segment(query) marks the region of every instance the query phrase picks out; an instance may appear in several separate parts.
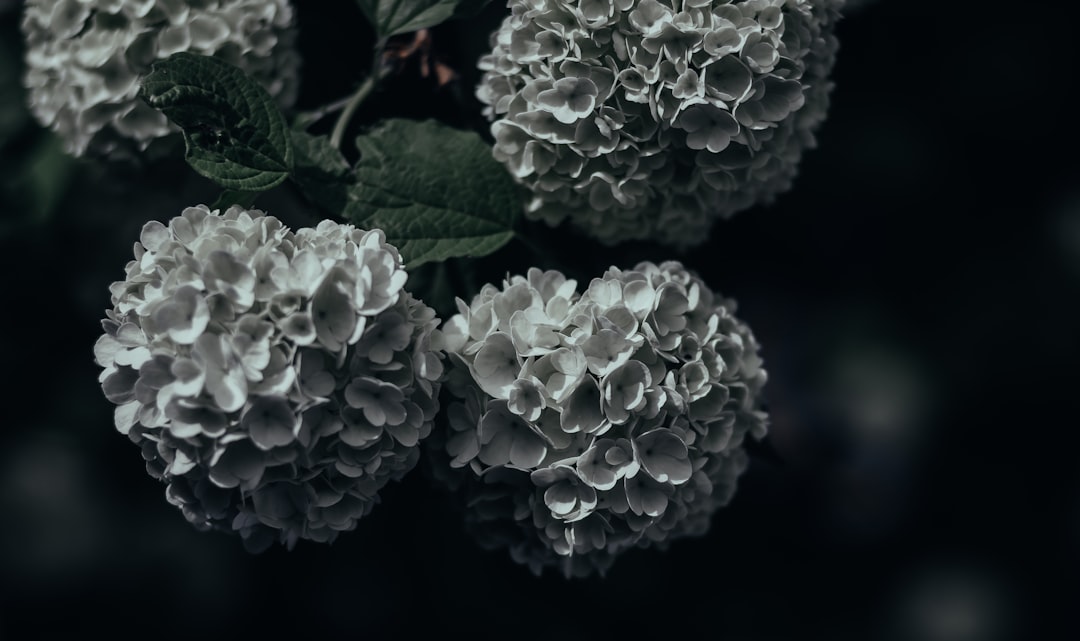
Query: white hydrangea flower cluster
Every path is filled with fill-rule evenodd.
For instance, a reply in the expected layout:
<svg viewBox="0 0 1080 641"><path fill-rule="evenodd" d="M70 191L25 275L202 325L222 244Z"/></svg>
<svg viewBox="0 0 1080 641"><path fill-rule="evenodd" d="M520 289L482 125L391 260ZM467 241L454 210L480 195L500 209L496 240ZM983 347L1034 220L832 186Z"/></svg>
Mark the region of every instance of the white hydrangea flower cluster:
<svg viewBox="0 0 1080 641"><path fill-rule="evenodd" d="M825 117L837 44L833 30L841 0L510 0L511 13L492 37L493 52L479 60L485 74L476 92L493 124L494 154L534 195L526 213L554 225L565 219L606 244L635 239L654 239L676 247L702 243L714 221L773 198L789 188L804 149L814 146L814 131Z"/></svg>
<svg viewBox="0 0 1080 641"><path fill-rule="evenodd" d="M290 547L300 538L329 543L372 509L380 489L413 468L419 456L418 442L431 432L443 368L441 352L432 350L432 338L439 335L434 311L403 290L407 277L400 255L379 230L365 231L329 220L293 233L276 218L234 206L223 214L201 206L189 208L165 225L155 221L145 225L124 279L111 285L113 307L103 322L105 333L94 347L104 393L116 405L115 426L141 447L150 474L168 483L167 496L196 527L238 531L249 549L263 550L277 538Z"/></svg>
<svg viewBox="0 0 1080 641"><path fill-rule="evenodd" d="M576 282L555 271L529 270L527 277L513 276L500 288L489 284L442 328L452 368L446 386L456 398L448 407L449 430L428 442L445 463L435 467L445 482L466 497L468 518L485 547L509 547L512 556L538 573L546 566L559 566L570 576L605 570L621 551L706 532L713 510L729 502L747 459L742 444L747 433L760 439L768 426L758 398L767 378L750 328L733 316L734 303L714 295L702 280L675 261L661 264L642 263L627 272L613 267L579 294Z"/></svg>
<svg viewBox="0 0 1080 641"><path fill-rule="evenodd" d="M22 25L27 44L25 85L29 88L30 109L39 122L60 134L68 154L118 156L144 150L151 142L178 130L160 113L136 98L140 80L154 62L179 52L213 55L239 67L261 83L283 107L290 107L297 97L299 58L295 50L294 12L289 0L27 0Z"/></svg>

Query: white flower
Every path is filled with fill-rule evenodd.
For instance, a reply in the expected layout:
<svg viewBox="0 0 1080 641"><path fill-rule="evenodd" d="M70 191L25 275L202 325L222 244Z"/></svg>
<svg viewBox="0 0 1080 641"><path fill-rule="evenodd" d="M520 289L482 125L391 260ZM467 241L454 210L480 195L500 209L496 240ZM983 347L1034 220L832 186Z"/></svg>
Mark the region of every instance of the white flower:
<svg viewBox="0 0 1080 641"><path fill-rule="evenodd" d="M483 545L509 548L513 558L537 571L552 564L575 576L606 569L622 550L704 532L711 513L731 499L736 479L747 463L741 444L748 433L759 439L766 433L766 416L760 409L760 393L766 378L751 331L733 316L734 302L722 299L677 262L640 264L632 270L611 269L580 293L559 273L531 269L525 277L511 276L499 288L487 284L469 305L459 300L459 314L447 321L447 331L458 335L450 344L448 389L458 399L448 405L449 430L431 441L437 477L462 497L468 519ZM535 349L542 331L544 349Z"/></svg>
<svg viewBox="0 0 1080 641"><path fill-rule="evenodd" d="M150 143L177 130L163 115L136 98L140 79L155 61L181 51L220 57L244 70L262 84L283 107L292 106L298 87L298 57L294 49L294 12L289 0L27 0L21 27L26 39L26 77L31 111L40 123L58 132L68 152L79 157L87 153L116 157L145 150Z"/></svg>
<svg viewBox="0 0 1080 641"><path fill-rule="evenodd" d="M713 222L759 203L767 203L789 188L804 150L814 145L814 132L825 116L837 42L832 32L842 0L510 0L511 13L491 38L492 52L479 60L484 75L476 91L492 124L494 154L534 195L526 214L554 225L566 220L604 243L648 238L679 247L703 243Z"/></svg>
<svg viewBox="0 0 1080 641"><path fill-rule="evenodd" d="M366 231L328 221L294 233L260 211L233 207L223 214L202 206L189 208L166 225L153 221L145 224L125 279L111 286L113 308L103 323L106 332L94 346L95 361L104 368L100 379L106 397L117 405L115 426L143 448L150 472L168 484L168 496L197 527L239 531L247 547L258 551L277 539L290 546L300 539L330 541L370 511L385 483L401 478L418 461L418 442L430 433L443 371L434 312L403 290L406 275L401 257L378 230ZM474 457L477 451L464 448L461 454Z"/></svg>
<svg viewBox="0 0 1080 641"><path fill-rule="evenodd" d="M477 459L489 466L508 465L523 469L529 469L538 465L547 454L547 444L543 432L530 422L514 414L504 401L492 401L476 426L476 431L480 446Z"/></svg>

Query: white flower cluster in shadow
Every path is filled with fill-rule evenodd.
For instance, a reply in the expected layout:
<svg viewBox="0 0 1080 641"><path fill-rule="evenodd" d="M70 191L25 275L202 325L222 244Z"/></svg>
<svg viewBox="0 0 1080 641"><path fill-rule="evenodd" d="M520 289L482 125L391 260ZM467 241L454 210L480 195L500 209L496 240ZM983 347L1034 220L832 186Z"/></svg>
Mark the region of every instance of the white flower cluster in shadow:
<svg viewBox="0 0 1080 641"><path fill-rule="evenodd" d="M419 457L418 442L429 434L437 409L443 356L430 345L438 323L434 312L403 289L407 278L400 255L379 230L365 231L330 221L292 233L275 218L234 206L223 214L203 206L189 208L168 223L150 222L144 226L125 280L112 284L112 304L94 351L105 396L116 405L116 428L141 447L150 474L168 484L167 496L197 528L238 531L249 550L260 551L277 539L291 547L300 538L328 543L371 511L381 487L412 469Z"/></svg>
<svg viewBox="0 0 1080 641"><path fill-rule="evenodd" d="M26 38L26 77L31 111L41 124L58 132L68 152L74 155L124 156L144 150L151 142L178 130L160 113L136 98L141 77L148 73L153 62L181 51L215 56L237 66L261 83L283 107L290 107L295 100L298 87L299 58L295 50L294 12L290 0L27 0L21 28Z"/></svg>
<svg viewBox="0 0 1080 641"><path fill-rule="evenodd" d="M803 151L815 145L814 132L826 115L831 73L838 44L832 32L841 0L510 0L511 13L492 37L493 52L481 58L480 67L485 73L476 93L493 123L494 153L534 195L526 213L554 225L566 219L603 243L648 238L679 247L703 243L714 221L773 198L790 187Z"/></svg>
<svg viewBox="0 0 1080 641"><path fill-rule="evenodd" d="M448 405L449 430L430 440L437 476L464 499L468 521L484 547L507 547L513 558L538 573L546 566L557 566L569 576L606 570L620 552L706 532L713 511L729 501L747 461L742 444L747 433L759 439L766 433L766 415L760 408L760 393L766 378L750 328L733 316L734 303L714 295L704 282L674 261L661 264L642 263L627 272L613 267L579 294L576 282L555 271L530 270L525 277L513 276L499 288L489 284L467 305L459 299L460 312L442 328L451 366L446 386L456 399Z"/></svg>

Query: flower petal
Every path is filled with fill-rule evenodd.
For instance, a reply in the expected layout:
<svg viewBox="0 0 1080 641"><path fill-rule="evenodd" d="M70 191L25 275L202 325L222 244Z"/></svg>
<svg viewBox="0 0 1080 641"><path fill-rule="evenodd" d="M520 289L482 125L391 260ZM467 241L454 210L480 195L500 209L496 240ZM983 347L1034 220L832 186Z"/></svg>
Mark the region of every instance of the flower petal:
<svg viewBox="0 0 1080 641"><path fill-rule="evenodd" d="M259 448L265 450L287 445L294 440L300 427L300 420L285 399L281 397L260 396L255 398L242 417L241 424L247 430L252 442Z"/></svg>

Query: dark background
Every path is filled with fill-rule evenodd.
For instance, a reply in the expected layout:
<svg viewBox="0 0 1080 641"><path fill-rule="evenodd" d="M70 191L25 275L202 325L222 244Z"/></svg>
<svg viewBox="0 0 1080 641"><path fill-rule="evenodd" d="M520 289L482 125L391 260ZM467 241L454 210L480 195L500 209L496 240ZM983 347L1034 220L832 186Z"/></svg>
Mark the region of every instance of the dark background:
<svg viewBox="0 0 1080 641"><path fill-rule="evenodd" d="M100 393L92 352L112 281L121 278L139 229L147 219L167 220L189 204L212 201L216 191L175 158L147 174L66 160L27 118L19 88L18 2L0 2L0 272L4 283L3 418L0 422L0 639L17 639L97 632L119 637L400 637L423 634L542 639L662 638L943 641L1080 638L1074 610L1080 593L1080 478L1075 435L1080 323L1080 166L1077 127L1077 10L1073 2L989 2L877 0L843 20L832 112L792 191L770 207L745 212L715 229L710 243L683 256L645 245L601 250L566 233L541 235L559 244L552 257L537 260L515 244L477 264L487 280L534 261L547 268L576 253L598 266L680 257L716 289L739 300L739 311L763 345L773 426L730 506L716 514L709 536L623 556L605 578L567 581L552 573L537 579L502 553L478 550L421 471L383 491L383 505L331 547L308 543L251 557L232 536L197 533L163 497L164 487L146 475L137 450L112 427L112 407ZM437 28L434 51L463 74L459 85L437 90L408 67L359 113L360 122L395 113L483 129L472 94L474 61L504 9L497 2L478 19ZM299 3L300 47L305 60L300 109L309 109L349 93L367 69L369 34L351 0ZM261 197L257 205L293 224L305 224L295 195L284 188Z"/></svg>

